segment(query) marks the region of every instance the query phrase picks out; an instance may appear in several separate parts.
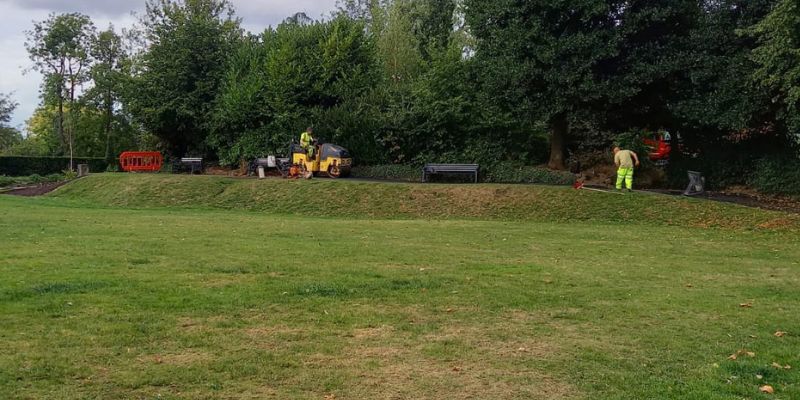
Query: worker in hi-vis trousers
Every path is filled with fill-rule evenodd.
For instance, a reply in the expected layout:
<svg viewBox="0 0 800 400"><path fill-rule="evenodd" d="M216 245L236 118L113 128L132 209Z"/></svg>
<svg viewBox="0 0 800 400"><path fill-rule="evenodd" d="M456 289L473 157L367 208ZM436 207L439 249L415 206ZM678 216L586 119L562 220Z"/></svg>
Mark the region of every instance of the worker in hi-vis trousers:
<svg viewBox="0 0 800 400"><path fill-rule="evenodd" d="M640 166L640 161L637 154L635 152L628 150L624 150L619 147L614 147L614 157L615 163L618 169L617 175L616 190L623 190L623 182L628 191L633 190L634 168Z"/></svg>
<svg viewBox="0 0 800 400"><path fill-rule="evenodd" d="M313 128L309 127L306 131L301 133L300 143L302 148L306 151L309 159L314 159L315 155L315 148L313 134Z"/></svg>

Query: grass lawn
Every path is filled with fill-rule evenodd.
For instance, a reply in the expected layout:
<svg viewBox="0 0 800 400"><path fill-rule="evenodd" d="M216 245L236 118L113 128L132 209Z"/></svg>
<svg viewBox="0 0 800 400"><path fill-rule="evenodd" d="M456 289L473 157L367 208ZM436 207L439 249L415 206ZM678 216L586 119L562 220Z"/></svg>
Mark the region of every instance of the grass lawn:
<svg viewBox="0 0 800 400"><path fill-rule="evenodd" d="M496 215L427 219L406 210L393 215L310 212L281 215L270 209L243 211L210 200L206 209L186 209L153 196L154 209L91 193L91 185L132 184L147 178L106 176L77 182L44 199L0 198L0 398L21 399L594 399L800 399L800 238L795 230L684 227L635 221L541 216L514 220L510 203ZM696 222L713 212L716 218L760 222L795 218L780 214L676 200L662 212L678 218L679 210L700 209ZM576 197L581 202L620 201L565 190L551 196ZM299 183L295 190L328 190L343 183ZM235 191L260 195L250 180ZM628 197L633 204L652 202L645 194ZM164 190L180 206L185 195ZM761 394L758 387L769 384L776 394ZM204 187L213 186L217 180L194 180Z"/></svg>

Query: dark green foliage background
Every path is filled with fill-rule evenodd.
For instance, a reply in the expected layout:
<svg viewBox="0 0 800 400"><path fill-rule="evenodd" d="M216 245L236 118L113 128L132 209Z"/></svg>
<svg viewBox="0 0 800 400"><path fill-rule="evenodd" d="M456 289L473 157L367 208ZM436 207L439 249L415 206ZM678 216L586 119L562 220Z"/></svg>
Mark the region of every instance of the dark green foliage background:
<svg viewBox="0 0 800 400"><path fill-rule="evenodd" d="M421 165L427 162L482 164L490 181L541 181L538 170L521 168L546 164L555 170L575 166L589 154L607 154L616 142L646 154L640 138L665 128L673 134L673 161L667 171L671 185L685 185L687 168L703 171L713 187L758 183L759 188L778 186L753 177L768 169L771 179L791 180L800 141L800 82L797 78L800 61L800 7L793 0L534 0L530 1L434 0L340 1L338 11L318 21L299 13L260 32L246 33L229 0L148 0L140 32L128 32L124 41L137 51L118 52L110 45L124 39L106 31L107 41L95 40L87 52L113 55L93 62L91 78L96 89L78 103L90 111L85 123L74 123L79 156L107 156L124 146L164 151L168 157L200 156L228 167L269 155L287 155L289 144L310 126L318 139L348 147L358 166ZM11 148L34 149L43 142L58 143L56 135L39 132ZM46 113L39 120L39 130L51 129ZM53 108L52 93L45 91L43 107Z"/></svg>
<svg viewBox="0 0 800 400"><path fill-rule="evenodd" d="M69 157L27 157L5 156L0 158L0 175L16 177L34 175L34 174L45 175L60 173L69 168L70 161ZM88 164L91 172L104 172L108 169L109 163L103 158L75 158L73 161L75 165L82 164Z"/></svg>

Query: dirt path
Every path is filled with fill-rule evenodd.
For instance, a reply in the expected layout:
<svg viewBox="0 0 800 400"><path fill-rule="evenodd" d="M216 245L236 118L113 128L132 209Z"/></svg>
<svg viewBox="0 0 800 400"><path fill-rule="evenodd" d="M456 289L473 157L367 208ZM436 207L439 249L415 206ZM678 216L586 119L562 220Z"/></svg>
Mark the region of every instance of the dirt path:
<svg viewBox="0 0 800 400"><path fill-rule="evenodd" d="M745 193L738 191L729 192L727 191L710 191L702 195L693 197L712 201L723 202L736 204L754 208L795 213L800 213L800 199L794 199L786 197L774 196L751 193ZM646 190L645 192L676 196L682 196L684 192L672 190Z"/></svg>

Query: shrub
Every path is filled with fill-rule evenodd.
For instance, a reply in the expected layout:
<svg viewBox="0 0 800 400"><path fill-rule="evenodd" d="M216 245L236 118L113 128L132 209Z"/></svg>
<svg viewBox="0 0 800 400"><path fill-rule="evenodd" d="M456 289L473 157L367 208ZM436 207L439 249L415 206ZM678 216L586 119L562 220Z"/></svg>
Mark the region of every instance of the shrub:
<svg viewBox="0 0 800 400"><path fill-rule="evenodd" d="M544 185L571 185L575 183L575 176L569 172L561 171L555 171L539 167L523 166L512 163L500 163L491 167L486 170L483 178L484 182L493 183L546 184Z"/></svg>
<svg viewBox="0 0 800 400"><path fill-rule="evenodd" d="M535 184L558 185L572 185L575 181L575 176L569 172L557 171L537 167L525 166L515 163L506 162L492 165L481 169L482 182L492 183ZM421 167L412 165L381 165L377 166L359 166L353 168L352 176L359 178L379 179L417 182L421 181ZM445 177L445 181L472 181L469 177L460 180L456 177Z"/></svg>
<svg viewBox="0 0 800 400"><path fill-rule="evenodd" d="M33 174L27 178L27 182L34 184L44 183L45 182L45 178L38 174Z"/></svg>
<svg viewBox="0 0 800 400"><path fill-rule="evenodd" d="M46 176L43 176L36 174L24 177L16 177L0 176L0 187L9 187L21 185L32 185L44 183L57 182L65 180L65 176L61 174L50 174Z"/></svg>
<svg viewBox="0 0 800 400"><path fill-rule="evenodd" d="M27 176L35 174L44 175L59 173L69 167L69 158L65 157L0 157L0 174L11 176ZM75 165L82 164L89 164L90 171L101 172L108 169L109 164L104 158L74 158L73 160Z"/></svg>
<svg viewBox="0 0 800 400"><path fill-rule="evenodd" d="M748 184L760 192L771 194L793 195L794 196L800 195L800 159L784 157L762 159L757 162L754 171L749 175Z"/></svg>
<svg viewBox="0 0 800 400"><path fill-rule="evenodd" d="M16 182L16 179L11 177L4 176L0 176L0 188L5 187L13 186Z"/></svg>
<svg viewBox="0 0 800 400"><path fill-rule="evenodd" d="M410 165L398 164L392 165L358 166L352 168L351 176L357 178L404 181L409 182L417 182L421 180L421 167Z"/></svg>

